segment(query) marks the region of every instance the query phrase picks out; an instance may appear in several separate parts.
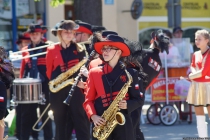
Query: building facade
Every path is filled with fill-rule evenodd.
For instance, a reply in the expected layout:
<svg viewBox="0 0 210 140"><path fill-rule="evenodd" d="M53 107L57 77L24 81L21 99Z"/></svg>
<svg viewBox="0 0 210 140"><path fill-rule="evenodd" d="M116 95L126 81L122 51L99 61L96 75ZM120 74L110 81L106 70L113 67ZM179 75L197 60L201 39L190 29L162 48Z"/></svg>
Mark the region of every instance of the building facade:
<svg viewBox="0 0 210 140"><path fill-rule="evenodd" d="M54 42L58 41L56 37L55 37L50 33L50 29L53 28L56 23L64 19L74 19L74 11L72 3L72 0L66 0L66 4L53 8L50 4L50 0L40 0L38 3L33 0L0 0L0 45L4 46L8 50L16 50L16 46L15 42L17 38L18 33L26 31L27 27L30 23L38 23L47 26L49 30L46 35L48 39ZM138 40L146 46L148 45L150 38L150 33L155 30L160 29L166 29L173 30L170 28L168 28L167 5L168 0L163 0L159 1L153 0L142 0L143 8L142 12L137 20L133 19L130 12L132 4L134 0L102 0L102 20L103 26L110 30L118 32L120 36L126 37L132 40ZM194 37L193 35L196 30L203 28L209 30L210 28L210 12L208 12L210 4L210 0L181 0L180 3L182 7L182 21L181 26L184 31L184 36L190 37L192 43Z"/></svg>

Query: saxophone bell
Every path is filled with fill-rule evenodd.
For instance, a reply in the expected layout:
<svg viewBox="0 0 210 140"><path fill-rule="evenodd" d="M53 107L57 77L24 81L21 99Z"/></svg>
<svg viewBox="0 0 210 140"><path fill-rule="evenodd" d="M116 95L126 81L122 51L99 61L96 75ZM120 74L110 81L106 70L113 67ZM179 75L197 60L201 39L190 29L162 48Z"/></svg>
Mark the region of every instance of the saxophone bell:
<svg viewBox="0 0 210 140"><path fill-rule="evenodd" d="M117 112L115 116L115 121L120 125L124 125L126 121L125 117L124 116L121 112Z"/></svg>

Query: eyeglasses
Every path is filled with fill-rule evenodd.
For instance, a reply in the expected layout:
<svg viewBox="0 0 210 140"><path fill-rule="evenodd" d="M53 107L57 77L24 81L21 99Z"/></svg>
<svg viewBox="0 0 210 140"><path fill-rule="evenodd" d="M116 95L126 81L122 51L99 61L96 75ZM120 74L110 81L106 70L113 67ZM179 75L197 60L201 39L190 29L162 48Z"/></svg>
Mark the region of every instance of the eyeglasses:
<svg viewBox="0 0 210 140"><path fill-rule="evenodd" d="M115 48L109 47L107 48L102 48L101 51L102 53L107 52L108 53L112 50L120 50Z"/></svg>

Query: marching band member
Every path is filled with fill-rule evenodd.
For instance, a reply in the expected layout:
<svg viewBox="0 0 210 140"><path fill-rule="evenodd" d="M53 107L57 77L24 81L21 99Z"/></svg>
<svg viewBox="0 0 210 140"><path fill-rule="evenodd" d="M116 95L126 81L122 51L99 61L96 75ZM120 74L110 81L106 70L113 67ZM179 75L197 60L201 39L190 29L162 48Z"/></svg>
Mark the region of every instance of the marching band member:
<svg viewBox="0 0 210 140"><path fill-rule="evenodd" d="M88 40L92 34L93 34L91 25L85 22L79 21L81 20L76 20L75 23L79 25L79 27L76 31L75 38L76 38L76 42L78 43L88 41ZM91 49L89 44L87 43L85 44L86 48L86 49L89 55L92 51L92 49Z"/></svg>
<svg viewBox="0 0 210 140"><path fill-rule="evenodd" d="M39 74L42 84L42 91L44 95L46 100L45 105L40 105L40 111L41 115L42 113L48 104L49 102L49 90L48 83L49 81L46 75L46 64L45 55L41 55L39 56L30 58L26 58L22 60L20 72L20 78L24 78L29 76L31 78L37 78ZM38 132L34 130L33 132L32 127L35 123L37 120L37 114L36 110L38 106L38 104L20 104L17 106L20 110L19 109L17 113L17 119L21 114L21 120L20 125L21 123L20 139L23 140L29 140L30 134L32 130L32 132L32 137L36 140L38 139ZM33 24L31 24L26 32L30 34L31 44L22 49L23 50L45 45L48 45L42 41L43 34L47 31L47 29L39 25ZM43 129L44 129L44 140L51 140L52 138L52 123L50 119L45 125ZM40 49L28 52L23 52L23 57L26 56L35 54L43 52L46 52L46 48L42 48L44 49ZM47 112L43 117L43 122L48 116Z"/></svg>
<svg viewBox="0 0 210 140"><path fill-rule="evenodd" d="M198 30L195 34L195 42L196 46L201 50L195 52L193 55L192 59L191 68L191 73L189 74L189 78L192 82L188 92L187 101L189 104L194 105L197 123L197 129L199 137L203 138L208 137L207 125L204 112L204 107L207 107L209 119L210 117L210 68L209 64L210 60L210 51L209 47L210 43L210 35L208 31L204 30Z"/></svg>
<svg viewBox="0 0 210 140"><path fill-rule="evenodd" d="M103 113L109 106L123 86L128 79L125 72L121 67L119 61L120 57L122 57L130 55L130 51L127 45L126 45L121 37L114 35L110 35L106 37L106 41L98 42L94 44L94 49L95 47L96 52L103 56L104 61L106 62L104 66L97 67L90 69L88 76L87 83L87 87L85 95L86 95L84 104L83 105L90 121L93 121L94 125L97 126L105 125L107 121L100 117ZM121 140L134 140L132 125L132 121L130 115L131 112L141 106L143 102L139 95L138 74L136 70L132 69L127 69L132 76L133 80L127 94L125 99L119 102L119 107L121 111L125 116L126 120L125 125L117 125L107 140L114 140L112 139Z"/></svg>
<svg viewBox="0 0 210 140"><path fill-rule="evenodd" d="M143 73L147 75L143 75L142 76L142 72L140 72L139 77L139 84L141 88L141 92L140 96L144 99L145 99L144 92L145 94L146 89L148 89L155 81L161 70L162 66L161 59L160 61L159 53L165 51L168 53L168 50L169 38L163 34L162 30L158 30L158 31L152 33L151 36L152 38L150 48L146 49L142 49L142 46L138 43L125 39L125 42L129 47L132 51L132 55L130 55L134 57L136 55L140 61L139 63L140 63L143 69ZM140 107L131 113L134 128L134 132L136 132L136 140L144 140L144 136L139 126L140 126L140 119L142 107ZM131 67L136 68L131 65L127 67Z"/></svg>
<svg viewBox="0 0 210 140"><path fill-rule="evenodd" d="M102 56L99 56L99 57L95 59L90 62L88 70L89 69L90 70L92 68L97 67L103 64L104 63L102 59L103 59ZM106 31L102 31L100 34L98 33L97 32L97 36L98 34L101 36L97 38L106 38L107 36L112 34L113 35L118 35L116 32L108 30L104 30ZM87 73L86 71L87 71L83 66L81 69L81 72L84 76L88 74Z"/></svg>
<svg viewBox="0 0 210 140"><path fill-rule="evenodd" d="M18 46L18 50L20 50L20 51L25 47L29 45L31 43L30 36L28 33L23 33L18 35L18 41L17 39L16 43ZM20 120L18 121L16 121L16 128L15 132L16 131L15 135L19 140L20 138L20 132L21 126L20 128L21 124L20 123L21 117L19 113L18 115L16 115L16 120ZM13 63L14 67L18 67L19 68L21 64L21 60L17 60L19 61L14 61ZM20 107L16 107L16 113L20 110ZM13 92L13 88L12 87L10 91L12 95ZM20 55L21 57L21 54L17 54ZM11 95L10 97L12 97Z"/></svg>
<svg viewBox="0 0 210 140"><path fill-rule="evenodd" d="M76 131L76 136L78 140L90 140L90 125L86 114L82 105L84 101L84 96L83 92L80 88L76 87L75 92L73 95L69 106L65 105L63 102L67 97L72 86L67 86L55 93L50 93L50 98L51 108L53 111L56 128L56 133L55 140L69 140L71 135L72 130L75 129ZM46 57L47 65L47 75L50 80L54 80L61 74L69 70L74 66L80 63L86 55L84 48L83 48L72 41L75 36L75 30L78 29L78 25L76 25L74 21L68 20L64 20L59 26L56 34L60 42L60 44L53 46L48 49ZM79 71L75 73L69 78L74 78L78 75Z"/></svg>
<svg viewBox="0 0 210 140"><path fill-rule="evenodd" d="M8 61L6 50L2 47L0 47L0 140L2 140L4 136L4 129L5 125L4 122L4 118L8 115L7 106L7 89L9 89L10 88L12 84L14 79L15 79L13 67L10 61Z"/></svg>
<svg viewBox="0 0 210 140"><path fill-rule="evenodd" d="M4 130L5 126L4 119L6 114L9 114L5 112L7 112L7 90L5 85L0 79L0 92L1 90L0 95L0 140L2 140L4 136Z"/></svg>
<svg viewBox="0 0 210 140"><path fill-rule="evenodd" d="M30 35L27 33L21 33L23 34L19 34L18 39L16 42L16 43L18 46L18 50L22 50L23 47L28 46L28 43L29 45L31 41L30 40Z"/></svg>

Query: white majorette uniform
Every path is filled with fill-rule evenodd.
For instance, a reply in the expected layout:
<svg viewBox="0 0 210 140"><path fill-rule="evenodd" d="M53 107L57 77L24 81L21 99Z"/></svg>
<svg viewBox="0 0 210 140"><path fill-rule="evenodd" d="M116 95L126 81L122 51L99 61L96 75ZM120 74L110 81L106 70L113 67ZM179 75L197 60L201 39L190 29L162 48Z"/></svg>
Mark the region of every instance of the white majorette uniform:
<svg viewBox="0 0 210 140"><path fill-rule="evenodd" d="M209 64L210 60L210 50L208 47L208 50L206 52L202 54L201 51L196 51L193 55L192 59L191 68L192 73L189 76L189 77L192 81L191 86L190 86L187 98L187 102L190 104L197 106L205 106L210 105L210 68Z"/></svg>

